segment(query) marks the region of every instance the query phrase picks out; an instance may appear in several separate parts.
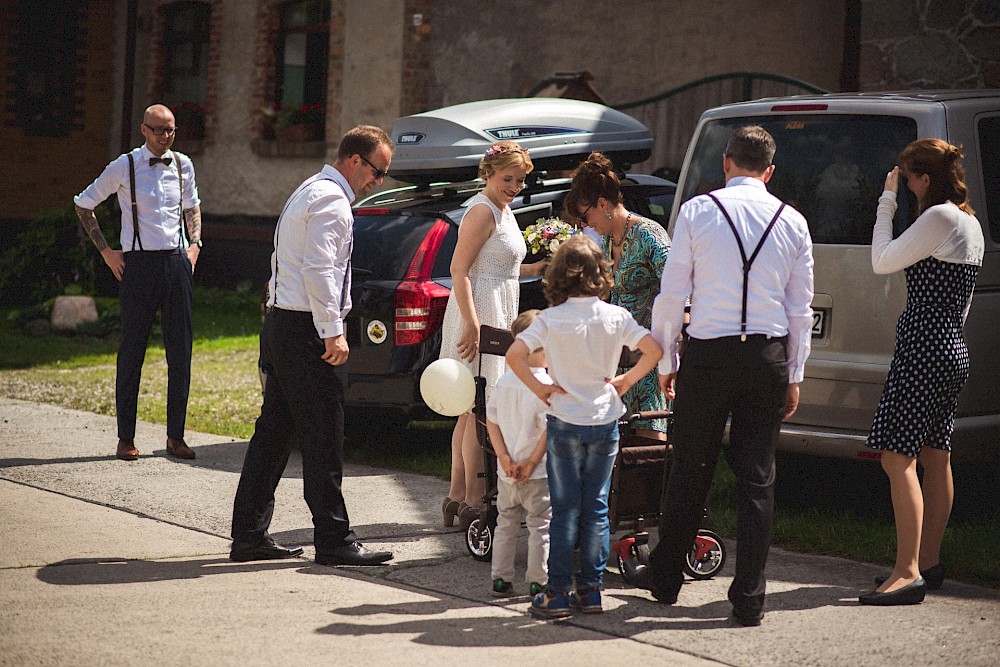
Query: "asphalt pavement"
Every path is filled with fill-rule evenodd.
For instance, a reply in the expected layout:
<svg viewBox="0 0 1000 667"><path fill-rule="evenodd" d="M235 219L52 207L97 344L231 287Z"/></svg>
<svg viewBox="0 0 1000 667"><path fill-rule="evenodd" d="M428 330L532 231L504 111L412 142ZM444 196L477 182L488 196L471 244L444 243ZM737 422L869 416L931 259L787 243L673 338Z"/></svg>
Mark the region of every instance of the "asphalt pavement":
<svg viewBox="0 0 1000 667"><path fill-rule="evenodd" d="M886 608L860 607L857 598L885 568L846 560L771 549L766 615L760 628L743 628L730 619L726 595L738 546L730 539L728 563L714 580L686 582L676 606L659 605L644 591L626 587L614 568L607 571L603 615L578 615L562 623L531 618L525 583L515 582L517 597L496 602L490 595L490 565L471 559L457 529L442 529L439 507L448 485L436 478L352 465L345 470L345 493L355 530L368 547L394 550L395 560L375 568L317 566L313 561L311 519L302 497L301 461L294 455L278 488L272 534L280 543L304 546L304 557L283 561L235 563L228 560L230 511L247 442L205 433L188 433L187 440L198 455L192 462L166 456L164 426L140 422L135 442L142 455L135 463L115 460L115 419L47 405L0 398L0 665L211 665L348 664L371 665L611 664L718 665L1000 665L1000 591L947 581L920 606ZM522 534L516 568L523 574L526 534Z"/></svg>

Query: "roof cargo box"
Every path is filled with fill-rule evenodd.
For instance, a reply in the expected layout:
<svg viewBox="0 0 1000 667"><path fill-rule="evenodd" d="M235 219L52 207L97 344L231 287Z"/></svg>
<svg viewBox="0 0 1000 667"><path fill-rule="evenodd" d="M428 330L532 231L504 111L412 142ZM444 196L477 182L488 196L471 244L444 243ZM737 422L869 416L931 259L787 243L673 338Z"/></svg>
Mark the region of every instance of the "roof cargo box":
<svg viewBox="0 0 1000 667"><path fill-rule="evenodd" d="M622 170L649 157L653 146L653 136L646 126L630 116L600 104L560 98L520 98L472 102L399 118L394 122L391 133L396 149L391 165L391 177L405 182L422 183L471 180L477 178L479 163L486 150L498 140L511 139L528 149L536 171L574 169L592 151L602 151Z"/></svg>

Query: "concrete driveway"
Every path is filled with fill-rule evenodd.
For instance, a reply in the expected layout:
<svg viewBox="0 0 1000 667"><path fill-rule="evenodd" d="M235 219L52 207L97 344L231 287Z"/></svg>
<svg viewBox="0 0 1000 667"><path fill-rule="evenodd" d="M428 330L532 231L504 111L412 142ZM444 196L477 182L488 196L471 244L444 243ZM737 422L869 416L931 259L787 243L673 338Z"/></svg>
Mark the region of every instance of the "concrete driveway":
<svg viewBox="0 0 1000 667"><path fill-rule="evenodd" d="M272 532L280 542L305 546L305 557L286 561L235 564L227 559L230 510L247 442L205 433L187 434L198 460L186 463L165 456L163 426L140 423L136 440L142 458L131 463L114 460L115 419L51 406L0 398L0 607L0 665L268 665L290 663L389 665L552 664L593 665L615 663L690 665L1000 665L1000 591L950 582L917 607L863 608L855 600L884 569L862 563L771 550L766 616L760 628L742 628L729 619L727 596L737 545L729 540L730 558L719 578L686 583L677 606L659 605L646 592L626 587L613 569L606 578L605 613L557 623L530 618L524 584L516 581L521 596L496 603L489 594L489 565L469 558L458 531L440 528L439 505L448 488L442 480L368 467L348 466L344 489L355 530L370 547L392 549L397 557L387 566L372 568L327 568L311 562L311 519L302 498L301 464L294 455L279 487ZM517 570L524 572L524 535Z"/></svg>

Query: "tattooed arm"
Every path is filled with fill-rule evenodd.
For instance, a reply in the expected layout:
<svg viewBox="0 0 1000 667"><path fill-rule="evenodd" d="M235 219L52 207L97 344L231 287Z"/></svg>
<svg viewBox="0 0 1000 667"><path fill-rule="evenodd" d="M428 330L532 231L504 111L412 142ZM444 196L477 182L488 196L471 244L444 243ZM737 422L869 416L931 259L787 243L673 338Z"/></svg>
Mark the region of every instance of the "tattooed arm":
<svg viewBox="0 0 1000 667"><path fill-rule="evenodd" d="M122 251L110 248L101 230L93 210L85 209L75 204L76 213L81 223L117 280L121 281L125 265Z"/></svg>
<svg viewBox="0 0 1000 667"><path fill-rule="evenodd" d="M196 205L183 211L188 237L190 244L187 250L187 253L192 265L193 272L201 249L198 243L201 239L201 229L202 227L200 206Z"/></svg>

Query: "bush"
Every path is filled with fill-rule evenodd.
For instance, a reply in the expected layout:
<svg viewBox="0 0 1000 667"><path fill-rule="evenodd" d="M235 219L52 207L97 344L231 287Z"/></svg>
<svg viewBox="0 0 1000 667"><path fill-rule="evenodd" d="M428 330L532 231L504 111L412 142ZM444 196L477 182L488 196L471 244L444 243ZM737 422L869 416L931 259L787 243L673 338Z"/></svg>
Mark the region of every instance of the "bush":
<svg viewBox="0 0 1000 667"><path fill-rule="evenodd" d="M8 305L21 305L38 304L68 291L86 294L95 294L95 271L104 269L104 263L72 208L46 211L36 216L11 246L0 253L0 290ZM99 223L106 238L113 242L118 236L111 228L110 216L105 207L100 207L96 212Z"/></svg>

